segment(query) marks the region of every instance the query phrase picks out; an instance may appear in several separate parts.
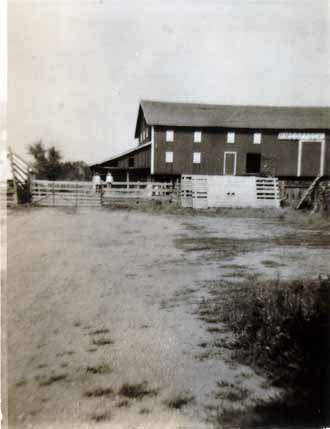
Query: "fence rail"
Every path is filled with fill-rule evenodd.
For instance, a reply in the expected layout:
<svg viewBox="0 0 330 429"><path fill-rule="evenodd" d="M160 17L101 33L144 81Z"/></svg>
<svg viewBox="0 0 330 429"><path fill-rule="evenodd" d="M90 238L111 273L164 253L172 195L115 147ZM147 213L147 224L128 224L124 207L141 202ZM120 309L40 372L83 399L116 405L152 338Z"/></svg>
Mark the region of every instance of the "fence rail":
<svg viewBox="0 0 330 429"><path fill-rule="evenodd" d="M31 185L32 200L36 205L51 206L94 206L109 205L115 200L135 199L140 200L169 200L173 199L176 192L172 183L144 182L114 182L110 188L103 184L96 186L91 182L81 182L34 180Z"/></svg>

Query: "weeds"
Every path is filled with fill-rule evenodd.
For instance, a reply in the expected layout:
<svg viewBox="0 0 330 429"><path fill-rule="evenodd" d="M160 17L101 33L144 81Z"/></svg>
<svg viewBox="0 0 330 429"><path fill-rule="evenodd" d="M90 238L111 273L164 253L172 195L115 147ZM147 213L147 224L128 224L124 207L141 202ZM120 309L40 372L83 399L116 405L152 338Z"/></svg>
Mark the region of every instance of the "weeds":
<svg viewBox="0 0 330 429"><path fill-rule="evenodd" d="M15 385L17 386L15 387L20 387L26 385L27 383L26 379L22 378L24 379L19 380Z"/></svg>
<svg viewBox="0 0 330 429"><path fill-rule="evenodd" d="M222 390L216 394L216 397L221 399L225 399L229 401L236 402L241 402L245 400L249 395L249 390L241 386L237 386L233 384L229 384L225 386L219 386L224 390Z"/></svg>
<svg viewBox="0 0 330 429"><path fill-rule="evenodd" d="M277 262L275 261L269 260L265 260L261 262L265 267L270 268L278 268L283 267L286 265Z"/></svg>
<svg viewBox="0 0 330 429"><path fill-rule="evenodd" d="M90 398L95 397L99 397L110 396L114 394L114 392L112 388L110 387L102 388L104 387L95 387L91 389L84 392L84 396Z"/></svg>
<svg viewBox="0 0 330 429"><path fill-rule="evenodd" d="M329 398L327 389L324 385L328 372L328 356L330 320L330 278L311 281L282 282L278 281L252 284L248 284L243 288L234 289L227 297L226 301L222 303L222 311L223 319L237 335L238 339L235 344L235 356L243 362L258 368L267 376L271 376L272 383L279 386L290 387L296 391L296 399L310 397L310 410L321 409L323 413L329 406Z"/></svg>
<svg viewBox="0 0 330 429"><path fill-rule="evenodd" d="M181 393L170 399L166 401L165 402L165 403L169 408L174 409L180 409L187 405L194 400L194 397L191 395L187 393Z"/></svg>
<svg viewBox="0 0 330 429"><path fill-rule="evenodd" d="M130 405L130 401L128 399L124 399L120 401L115 405L119 408L125 408L129 406Z"/></svg>
<svg viewBox="0 0 330 429"><path fill-rule="evenodd" d="M223 427L227 427L231 429L233 428L237 428L241 427L242 413L242 411L233 407L229 407L227 408L223 408L217 412L216 422L222 425L220 426Z"/></svg>
<svg viewBox="0 0 330 429"><path fill-rule="evenodd" d="M142 408L139 412L139 414L144 415L149 414L151 412L150 409L146 408Z"/></svg>
<svg viewBox="0 0 330 429"><path fill-rule="evenodd" d="M113 343L114 342L110 339L105 337L102 337L98 338L94 338L92 341L93 345L97 346L112 345Z"/></svg>
<svg viewBox="0 0 330 429"><path fill-rule="evenodd" d="M97 422L107 421L111 419L112 417L111 413L108 411L106 412L96 412L92 413L90 418L91 418L92 421Z"/></svg>
<svg viewBox="0 0 330 429"><path fill-rule="evenodd" d="M48 386L59 381L62 381L66 379L67 378L67 374L63 373L58 373L60 374L55 374L48 376L37 376L36 378L40 386Z"/></svg>
<svg viewBox="0 0 330 429"><path fill-rule="evenodd" d="M70 356L74 354L75 354L75 352L71 350L67 350L69 351L60 352L56 353L56 355L57 357Z"/></svg>
<svg viewBox="0 0 330 429"><path fill-rule="evenodd" d="M106 334L110 332L109 329L105 328L100 328L102 329L99 329L89 332L89 335L97 335Z"/></svg>
<svg viewBox="0 0 330 429"><path fill-rule="evenodd" d="M129 384L127 383L123 384L118 393L122 396L132 399L141 399L145 396L154 396L157 394L157 390L153 390L148 388L148 383L146 382L142 382L144 383L133 384Z"/></svg>
<svg viewBox="0 0 330 429"><path fill-rule="evenodd" d="M87 373L98 374L102 374L111 373L112 371L112 370L109 364L105 363L103 363L96 365L92 366L88 366L86 367L86 371Z"/></svg>
<svg viewBox="0 0 330 429"><path fill-rule="evenodd" d="M42 369L47 367L47 364L40 364L36 367L39 369Z"/></svg>

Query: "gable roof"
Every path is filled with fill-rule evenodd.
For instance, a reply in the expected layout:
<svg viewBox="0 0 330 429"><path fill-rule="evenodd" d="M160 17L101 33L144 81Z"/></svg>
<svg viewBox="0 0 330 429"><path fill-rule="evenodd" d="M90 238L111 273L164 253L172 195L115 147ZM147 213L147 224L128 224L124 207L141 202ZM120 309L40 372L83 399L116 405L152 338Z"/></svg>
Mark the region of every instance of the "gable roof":
<svg viewBox="0 0 330 429"><path fill-rule="evenodd" d="M213 127L238 128L298 130L303 129L330 129L330 107L296 107L256 106L243 106L179 103L152 101L143 100L140 104L139 112L136 126L135 137L137 137L142 112L148 125L158 125L192 127Z"/></svg>

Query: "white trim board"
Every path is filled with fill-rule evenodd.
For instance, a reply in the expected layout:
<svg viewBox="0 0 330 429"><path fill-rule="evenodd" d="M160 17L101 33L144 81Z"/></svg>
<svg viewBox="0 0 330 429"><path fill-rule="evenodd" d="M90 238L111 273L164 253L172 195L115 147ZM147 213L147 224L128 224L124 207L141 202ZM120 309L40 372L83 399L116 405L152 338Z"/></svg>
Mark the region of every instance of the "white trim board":
<svg viewBox="0 0 330 429"><path fill-rule="evenodd" d="M282 132L278 134L278 139L281 140L301 140L316 141L325 140L325 133L305 133L301 132L301 133Z"/></svg>
<svg viewBox="0 0 330 429"><path fill-rule="evenodd" d="M155 151L154 133L154 126L152 126L151 131L151 152L150 169L150 174L154 174L154 169L155 161L154 157L155 155Z"/></svg>

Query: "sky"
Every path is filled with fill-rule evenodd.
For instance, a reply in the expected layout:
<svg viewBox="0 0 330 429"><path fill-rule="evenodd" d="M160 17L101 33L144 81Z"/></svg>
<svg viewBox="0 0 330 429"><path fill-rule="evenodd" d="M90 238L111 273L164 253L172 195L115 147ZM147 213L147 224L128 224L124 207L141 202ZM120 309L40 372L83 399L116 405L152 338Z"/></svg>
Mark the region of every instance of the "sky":
<svg viewBox="0 0 330 429"><path fill-rule="evenodd" d="M55 145L67 160L83 160L88 163L95 163L135 146L134 129L140 99L223 104L330 106L330 48L329 31L330 23L330 0L94 0L8 0L8 142L20 155L27 156L27 145L42 139L46 146Z"/></svg>

